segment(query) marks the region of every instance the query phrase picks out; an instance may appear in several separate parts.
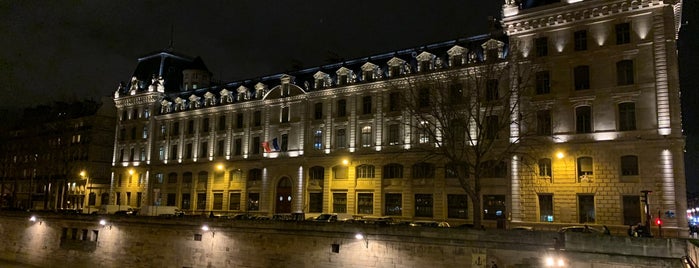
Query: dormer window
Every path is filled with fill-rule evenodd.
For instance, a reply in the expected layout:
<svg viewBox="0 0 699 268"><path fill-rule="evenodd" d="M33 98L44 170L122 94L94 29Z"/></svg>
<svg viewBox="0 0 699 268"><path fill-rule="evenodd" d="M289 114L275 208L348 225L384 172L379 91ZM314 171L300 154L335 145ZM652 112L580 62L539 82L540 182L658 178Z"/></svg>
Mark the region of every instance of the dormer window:
<svg viewBox="0 0 699 268"><path fill-rule="evenodd" d="M182 97L177 97L175 100L175 111L181 111L186 110L186 100L181 98Z"/></svg>
<svg viewBox="0 0 699 268"><path fill-rule="evenodd" d="M255 98L260 99L267 93L267 85L264 84L260 82L258 82L255 86Z"/></svg>
<svg viewBox="0 0 699 268"><path fill-rule="evenodd" d="M391 77L396 77L404 73L404 67L406 63L405 61L399 58L395 57L390 60L387 63L389 67L389 72L388 76Z"/></svg>
<svg viewBox="0 0 699 268"><path fill-rule="evenodd" d="M485 52L485 60L505 59L504 58L504 42L493 39L491 39L482 44L482 47Z"/></svg>
<svg viewBox="0 0 699 268"><path fill-rule="evenodd" d="M190 103L189 108L192 109L200 108L201 105L200 100L201 99L200 97L193 94L189 98Z"/></svg>
<svg viewBox="0 0 699 268"><path fill-rule="evenodd" d="M337 77L337 85L345 85L350 83L353 82L351 78L354 74L355 73L351 70L345 67L342 67L336 71Z"/></svg>
<svg viewBox="0 0 699 268"><path fill-rule="evenodd" d="M290 94L290 83L294 83L293 82L294 77L289 75L282 75L281 79L280 77L281 83L281 96L289 96Z"/></svg>
<svg viewBox="0 0 699 268"><path fill-rule="evenodd" d="M433 69L433 64L434 60L436 57L435 55L427 52L423 52L416 57L418 61L418 72L425 72L429 71Z"/></svg>
<svg viewBox="0 0 699 268"><path fill-rule="evenodd" d="M455 46L448 50L447 53L449 56L449 63L448 63L450 67L456 66L460 66L466 63L466 56L468 51L466 48L456 45Z"/></svg>
<svg viewBox="0 0 699 268"><path fill-rule="evenodd" d="M249 99L248 88L244 87L245 86L241 86L236 89L237 93L237 99L239 102L242 101L247 100Z"/></svg>
<svg viewBox="0 0 699 268"><path fill-rule="evenodd" d="M222 89L220 93L220 99L222 104L225 103L232 103L233 101L232 97L232 93L226 89Z"/></svg>
<svg viewBox="0 0 699 268"><path fill-rule="evenodd" d="M171 111L171 102L166 100L162 100L161 103L161 114L168 113Z"/></svg>
<svg viewBox="0 0 699 268"><path fill-rule="evenodd" d="M330 79L329 75L323 72L319 71L313 75L314 79L314 89L321 89L328 86L330 84L326 84L326 81L329 81Z"/></svg>
<svg viewBox="0 0 699 268"><path fill-rule="evenodd" d="M206 92L204 96L205 97L205 101L204 106L214 106L216 103L215 95L214 94L210 92Z"/></svg>
<svg viewBox="0 0 699 268"><path fill-rule="evenodd" d="M377 72L381 71L380 70L379 66L370 62L368 62L361 66L362 76L362 80L365 81L371 81L380 77L378 75Z"/></svg>

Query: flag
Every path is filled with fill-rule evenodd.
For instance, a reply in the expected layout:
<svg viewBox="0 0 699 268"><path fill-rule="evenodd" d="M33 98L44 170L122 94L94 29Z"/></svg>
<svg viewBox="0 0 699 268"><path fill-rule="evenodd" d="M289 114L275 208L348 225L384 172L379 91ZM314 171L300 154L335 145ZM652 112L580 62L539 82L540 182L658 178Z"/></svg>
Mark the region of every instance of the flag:
<svg viewBox="0 0 699 268"><path fill-rule="evenodd" d="M272 142L272 146L275 151L279 151L280 149L278 143L278 139L276 138L274 138Z"/></svg>
<svg viewBox="0 0 699 268"><path fill-rule="evenodd" d="M262 146L265 152L267 153L271 152L270 145L269 147L269 142L267 141L263 142L262 141Z"/></svg>

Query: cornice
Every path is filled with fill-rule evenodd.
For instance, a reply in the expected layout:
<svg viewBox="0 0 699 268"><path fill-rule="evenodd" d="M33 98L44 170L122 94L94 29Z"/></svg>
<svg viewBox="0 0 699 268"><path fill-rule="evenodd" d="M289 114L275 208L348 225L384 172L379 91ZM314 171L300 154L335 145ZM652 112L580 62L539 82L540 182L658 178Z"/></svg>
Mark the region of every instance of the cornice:
<svg viewBox="0 0 699 268"><path fill-rule="evenodd" d="M135 95L126 96L114 99L116 108L122 108L128 106L147 104L160 102L165 96L165 93L153 92L149 92L147 93L142 93Z"/></svg>
<svg viewBox="0 0 699 268"><path fill-rule="evenodd" d="M567 26L585 20L595 20L613 16L625 12L633 11L636 12L649 12L647 11L667 4L660 0L604 0L602 1L585 1L572 4L563 4L556 7L536 9L535 11L522 10L516 15L509 16L504 18L502 23L504 29L508 35L518 35L544 28L556 26Z"/></svg>

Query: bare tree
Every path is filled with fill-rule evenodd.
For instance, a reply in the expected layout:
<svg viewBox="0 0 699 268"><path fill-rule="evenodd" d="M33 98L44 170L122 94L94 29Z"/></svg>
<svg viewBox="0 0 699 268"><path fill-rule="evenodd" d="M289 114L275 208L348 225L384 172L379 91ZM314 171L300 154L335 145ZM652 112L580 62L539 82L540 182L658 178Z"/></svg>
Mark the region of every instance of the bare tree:
<svg viewBox="0 0 699 268"><path fill-rule="evenodd" d="M411 152L420 154L434 162L444 163L445 175L457 179L472 203L474 226L481 227L482 217L481 193L484 178L507 177L507 163L523 165L523 159L530 155L532 144L531 140L524 137L535 135L538 129L523 127L537 120L535 109L523 109L524 101L531 91L531 84L527 82L532 75L532 66L519 60L514 56L505 57L503 52L486 50L485 57L460 66L454 65L440 69L435 68L422 74L411 76L391 81L391 91L401 95L401 104L405 112L403 121L410 130L409 134L412 141Z"/></svg>

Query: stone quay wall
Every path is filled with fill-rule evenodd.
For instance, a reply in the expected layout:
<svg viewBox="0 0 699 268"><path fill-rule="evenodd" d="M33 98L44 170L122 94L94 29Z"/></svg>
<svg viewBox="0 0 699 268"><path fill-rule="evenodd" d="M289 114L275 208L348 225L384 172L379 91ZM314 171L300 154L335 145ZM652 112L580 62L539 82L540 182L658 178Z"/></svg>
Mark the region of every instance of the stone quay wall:
<svg viewBox="0 0 699 268"><path fill-rule="evenodd" d="M546 232L515 230L483 230L398 226L381 226L353 223L336 223L265 221L241 221L213 218L107 217L75 215L35 215L35 221L29 220L32 215L25 213L0 213L0 259L43 267L61 267L68 264L72 267L338 267L464 267L491 268L493 263L500 267L541 267L546 257L561 259L572 267L679 267L690 243L683 239L638 238L576 234L561 235L555 232ZM355 234L362 234L363 238L357 239ZM209 230L201 229L205 224Z"/></svg>

